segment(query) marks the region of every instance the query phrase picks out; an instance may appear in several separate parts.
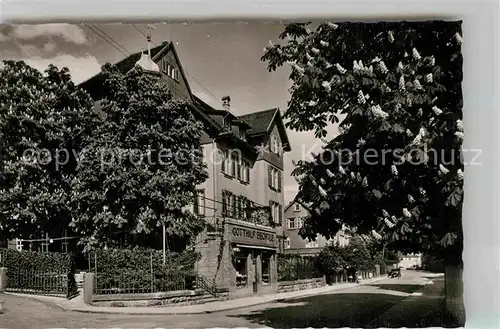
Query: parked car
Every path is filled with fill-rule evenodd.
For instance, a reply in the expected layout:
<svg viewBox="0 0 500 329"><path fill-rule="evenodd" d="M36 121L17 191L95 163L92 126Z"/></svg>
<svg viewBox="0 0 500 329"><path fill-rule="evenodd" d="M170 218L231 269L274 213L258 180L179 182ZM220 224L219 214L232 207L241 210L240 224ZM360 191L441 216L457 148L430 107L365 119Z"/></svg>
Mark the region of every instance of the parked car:
<svg viewBox="0 0 500 329"><path fill-rule="evenodd" d="M389 271L388 276L390 278L394 278L399 277L397 278L401 277L401 269L399 268L394 268L396 269L391 269L391 271Z"/></svg>

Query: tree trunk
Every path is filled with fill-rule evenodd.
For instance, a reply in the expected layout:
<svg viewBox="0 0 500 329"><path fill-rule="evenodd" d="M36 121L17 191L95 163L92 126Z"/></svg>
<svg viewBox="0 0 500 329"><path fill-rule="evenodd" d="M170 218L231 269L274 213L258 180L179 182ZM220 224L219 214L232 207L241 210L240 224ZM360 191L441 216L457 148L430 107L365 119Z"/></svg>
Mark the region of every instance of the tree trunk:
<svg viewBox="0 0 500 329"><path fill-rule="evenodd" d="M463 295L463 281L462 277L463 269L463 264L461 260L453 259L448 258L445 264L445 305L447 313L456 321L458 325L462 327L465 326L465 309Z"/></svg>

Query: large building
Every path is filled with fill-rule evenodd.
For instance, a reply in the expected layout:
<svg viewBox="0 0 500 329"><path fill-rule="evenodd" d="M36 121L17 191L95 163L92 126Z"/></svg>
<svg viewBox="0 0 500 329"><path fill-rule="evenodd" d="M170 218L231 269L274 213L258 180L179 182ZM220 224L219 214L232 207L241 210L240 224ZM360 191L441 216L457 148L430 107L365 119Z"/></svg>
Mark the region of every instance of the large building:
<svg viewBox="0 0 500 329"><path fill-rule="evenodd" d="M148 72L156 75L168 85L174 98L186 101L197 119L203 123L204 131L201 141L210 178L198 187L198 198L193 207L193 212L206 219L206 228L197 238L196 249L203 255L197 265L199 273L221 288L229 289L230 298L260 293L273 292L277 289L276 255L283 247L282 231L284 197L283 190L283 153L290 151L290 145L279 109L271 109L240 116L234 115L231 110L230 96L223 97L220 109L212 107L193 94L174 46L172 42L165 42L158 47L131 55L116 64L122 72L126 72L138 65ZM99 74L80 85L94 98L97 107L102 96L101 91L102 76Z"/></svg>
<svg viewBox="0 0 500 329"><path fill-rule="evenodd" d="M308 216L308 212L307 207L295 199L286 206L284 212L285 219L283 223L283 227L285 239L285 253L301 254L302 255L316 255L325 247L334 243L344 246L349 243L349 235L345 229L339 231L335 237L331 239L327 239L321 235L317 235L315 240L311 240L305 239L300 236L299 231L303 224L303 220Z"/></svg>

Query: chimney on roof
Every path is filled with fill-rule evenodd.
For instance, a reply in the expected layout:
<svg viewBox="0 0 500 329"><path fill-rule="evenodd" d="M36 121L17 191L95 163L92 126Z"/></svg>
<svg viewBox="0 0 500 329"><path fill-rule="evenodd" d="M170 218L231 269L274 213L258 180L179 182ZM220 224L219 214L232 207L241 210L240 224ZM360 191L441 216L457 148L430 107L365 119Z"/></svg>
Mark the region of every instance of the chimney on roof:
<svg viewBox="0 0 500 329"><path fill-rule="evenodd" d="M226 96L222 97L222 105L224 109L225 110L229 111L230 109L230 103L231 99L230 96Z"/></svg>

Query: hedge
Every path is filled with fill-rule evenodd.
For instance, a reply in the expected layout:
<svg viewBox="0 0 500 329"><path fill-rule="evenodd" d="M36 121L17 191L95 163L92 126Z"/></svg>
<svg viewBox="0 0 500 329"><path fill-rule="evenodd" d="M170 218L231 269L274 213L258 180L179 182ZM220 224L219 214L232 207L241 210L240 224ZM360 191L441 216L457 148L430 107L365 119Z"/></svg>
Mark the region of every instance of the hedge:
<svg viewBox="0 0 500 329"><path fill-rule="evenodd" d="M73 296L77 293L77 287L74 275L75 269L73 259L71 254L51 252L21 251L13 249L0 249L0 253L1 257L0 262L1 266L7 268L7 289L24 290L36 293L36 292L65 294L67 298ZM65 275L65 279L60 278Z"/></svg>

